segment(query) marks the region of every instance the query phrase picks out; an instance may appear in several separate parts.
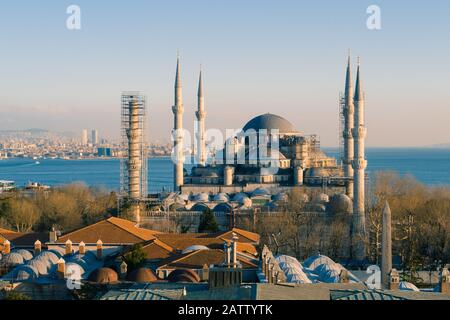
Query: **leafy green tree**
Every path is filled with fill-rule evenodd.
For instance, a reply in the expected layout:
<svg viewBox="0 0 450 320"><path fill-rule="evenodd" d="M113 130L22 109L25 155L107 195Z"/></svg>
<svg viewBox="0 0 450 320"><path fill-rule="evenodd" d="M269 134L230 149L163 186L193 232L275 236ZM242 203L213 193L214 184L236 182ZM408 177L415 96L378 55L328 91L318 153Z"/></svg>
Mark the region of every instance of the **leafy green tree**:
<svg viewBox="0 0 450 320"><path fill-rule="evenodd" d="M215 232L219 231L219 227L217 222L213 213L210 209L207 209L202 215L200 219L199 227L198 228L198 232L200 233L207 232L205 233L211 232Z"/></svg>
<svg viewBox="0 0 450 320"><path fill-rule="evenodd" d="M131 271L138 268L139 267L144 263L146 259L146 255L143 249L141 244L135 244L131 249L131 251L124 255L124 260L128 267L128 270Z"/></svg>

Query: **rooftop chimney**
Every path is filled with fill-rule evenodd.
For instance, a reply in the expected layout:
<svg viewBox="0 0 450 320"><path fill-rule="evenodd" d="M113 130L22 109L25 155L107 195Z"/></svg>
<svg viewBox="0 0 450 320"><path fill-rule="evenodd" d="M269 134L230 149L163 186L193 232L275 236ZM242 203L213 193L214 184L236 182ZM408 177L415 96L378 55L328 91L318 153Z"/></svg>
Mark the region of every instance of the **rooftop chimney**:
<svg viewBox="0 0 450 320"><path fill-rule="evenodd" d="M80 255L84 255L86 253L85 244L82 240L79 244L78 251Z"/></svg>
<svg viewBox="0 0 450 320"><path fill-rule="evenodd" d="M389 280L390 278L389 285L389 290L397 290L399 289L400 277L398 272L396 269L392 269L390 273L389 274Z"/></svg>
<svg viewBox="0 0 450 320"><path fill-rule="evenodd" d="M36 240L34 244L34 252L35 256L39 255L41 253L42 249L42 242L41 244L40 240Z"/></svg>
<svg viewBox="0 0 450 320"><path fill-rule="evenodd" d="M54 227L53 229L52 227L52 229L49 234L49 242L51 243L55 243L57 240L58 234L57 236L57 232Z"/></svg>
<svg viewBox="0 0 450 320"><path fill-rule="evenodd" d="M9 254L11 250L11 245L10 241L6 239L3 244L3 254Z"/></svg>
<svg viewBox="0 0 450 320"><path fill-rule="evenodd" d="M72 243L70 239L68 239L65 244L65 255L71 255L73 252L72 247Z"/></svg>
<svg viewBox="0 0 450 320"><path fill-rule="evenodd" d="M121 265L120 263L120 276L123 280L126 276L128 271L128 266L125 261L122 261Z"/></svg>
<svg viewBox="0 0 450 320"><path fill-rule="evenodd" d="M439 287L439 291L444 294L450 295L450 273L448 269L449 268L443 268L441 272L439 282L440 280Z"/></svg>
<svg viewBox="0 0 450 320"><path fill-rule="evenodd" d="M64 279L65 277L65 260L62 258L61 257L57 263L57 275L59 279Z"/></svg>
<svg viewBox="0 0 450 320"><path fill-rule="evenodd" d="M103 242L99 239L97 242L97 259L102 259L103 255Z"/></svg>
<svg viewBox="0 0 450 320"><path fill-rule="evenodd" d="M236 234L233 231L232 246L232 262L233 268L236 268L238 263L237 258L237 242L238 238Z"/></svg>

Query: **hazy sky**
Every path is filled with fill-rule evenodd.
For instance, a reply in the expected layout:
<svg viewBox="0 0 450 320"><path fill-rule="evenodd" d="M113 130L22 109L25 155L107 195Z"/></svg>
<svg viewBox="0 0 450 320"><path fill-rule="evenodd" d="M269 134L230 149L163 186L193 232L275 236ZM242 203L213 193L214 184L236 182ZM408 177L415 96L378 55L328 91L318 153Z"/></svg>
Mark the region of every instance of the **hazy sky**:
<svg viewBox="0 0 450 320"><path fill-rule="evenodd" d="M80 131L84 128L98 128L101 136L119 136L120 92L127 90L140 90L149 97L149 134L152 140L169 139L172 123L173 86L177 48L181 52L185 110L184 121L187 128L193 127L199 64L203 64L208 128L240 128L253 116L268 112L275 113L288 119L302 132L321 135L322 145L332 146L338 143L338 93L343 90L347 48L351 48L354 55L361 55L363 83L367 98L366 113L369 146L416 146L450 142L450 1L394 1L362 0L298 1L229 0L151 1L50 0L30 1L17 0L0 2L0 125L1 129L46 128L54 130ZM81 30L71 31L66 28L67 8L71 3L81 7ZM381 8L381 30L368 30L366 8L373 3Z"/></svg>

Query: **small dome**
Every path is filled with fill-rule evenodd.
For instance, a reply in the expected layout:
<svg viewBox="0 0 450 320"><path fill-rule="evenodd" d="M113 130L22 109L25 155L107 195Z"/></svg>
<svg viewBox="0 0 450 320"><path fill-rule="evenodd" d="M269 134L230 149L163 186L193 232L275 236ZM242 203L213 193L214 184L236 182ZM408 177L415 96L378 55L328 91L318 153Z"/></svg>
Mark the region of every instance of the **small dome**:
<svg viewBox="0 0 450 320"><path fill-rule="evenodd" d="M48 250L48 252L52 252L53 253L59 258L63 257L65 254L65 249L61 247L53 247L52 249Z"/></svg>
<svg viewBox="0 0 450 320"><path fill-rule="evenodd" d="M225 203L223 202L216 205L213 210L214 212L231 213L233 209L233 208L229 203Z"/></svg>
<svg viewBox="0 0 450 320"><path fill-rule="evenodd" d="M27 265L22 265L13 270L12 276L11 280L16 281L32 281L36 280L39 276L39 272L33 266Z"/></svg>
<svg viewBox="0 0 450 320"><path fill-rule="evenodd" d="M188 282L195 283L200 282L200 278L196 272L192 270L188 269L177 269L173 271L172 271L166 279L170 282Z"/></svg>
<svg viewBox="0 0 450 320"><path fill-rule="evenodd" d="M263 188L259 188L255 189L252 193L252 197L257 196L266 196L270 195L270 193L267 189Z"/></svg>
<svg viewBox="0 0 450 320"><path fill-rule="evenodd" d="M233 196L232 200L236 202L242 202L244 198L249 198L247 194L240 192L242 193L238 193Z"/></svg>
<svg viewBox="0 0 450 320"><path fill-rule="evenodd" d="M198 203L197 203L191 207L190 211L199 212L204 212L209 210L209 207L204 203L200 203L202 202Z"/></svg>
<svg viewBox="0 0 450 320"><path fill-rule="evenodd" d="M129 281L141 283L145 283L154 282L158 281L158 279L154 272L150 269L146 268L138 268L130 273L127 278Z"/></svg>
<svg viewBox="0 0 450 320"><path fill-rule="evenodd" d="M335 214L342 213L351 213L352 211L352 205L353 205L351 200L347 195L343 194L337 194L332 196L329 203L330 211Z"/></svg>
<svg viewBox="0 0 450 320"><path fill-rule="evenodd" d="M117 282L118 280L118 276L116 272L113 269L104 267L106 268L100 268L95 270L89 274L88 281L98 283L104 284L108 283Z"/></svg>
<svg viewBox="0 0 450 320"><path fill-rule="evenodd" d="M32 267L37 271L40 276L47 275L48 275L48 272L49 268L45 261L38 259L33 259L27 263L27 265Z"/></svg>
<svg viewBox="0 0 450 320"><path fill-rule="evenodd" d="M11 253L4 255L1 261L1 264L7 267L13 267L24 264L24 259L22 255L16 252L11 252Z"/></svg>
<svg viewBox="0 0 450 320"><path fill-rule="evenodd" d="M192 245L190 246L185 248L182 252L182 254L190 253L191 252L201 250L209 250L209 248L205 246L201 245Z"/></svg>
<svg viewBox="0 0 450 320"><path fill-rule="evenodd" d="M57 263L60 257L57 256L54 252L48 251L44 251L40 253L36 258L43 259L45 259L49 261L53 264Z"/></svg>
<svg viewBox="0 0 450 320"><path fill-rule="evenodd" d="M33 257L33 256L30 251L22 249L20 249L12 251L19 254L23 257L24 261L28 261L34 258Z"/></svg>
<svg viewBox="0 0 450 320"><path fill-rule="evenodd" d="M220 202L228 202L229 200L229 198L227 194L225 193L219 193L215 195L213 199L215 200L213 201Z"/></svg>
<svg viewBox="0 0 450 320"><path fill-rule="evenodd" d="M209 200L209 195L206 193L200 193L195 196L195 201L208 202Z"/></svg>
<svg viewBox="0 0 450 320"><path fill-rule="evenodd" d="M312 256L308 258L308 259L304 261L303 266L310 269L314 269L318 266L322 264L334 264L335 262L330 258L328 256L322 255L319 254L319 255Z"/></svg>
<svg viewBox="0 0 450 320"><path fill-rule="evenodd" d="M420 292L420 289L419 289L413 284L409 282L403 281L402 280L399 284L399 289L405 291L411 291Z"/></svg>
<svg viewBox="0 0 450 320"><path fill-rule="evenodd" d="M70 262L65 265L67 275L68 274L75 274L73 275L78 276L82 277L85 272L85 269L80 265L76 263L72 262Z"/></svg>

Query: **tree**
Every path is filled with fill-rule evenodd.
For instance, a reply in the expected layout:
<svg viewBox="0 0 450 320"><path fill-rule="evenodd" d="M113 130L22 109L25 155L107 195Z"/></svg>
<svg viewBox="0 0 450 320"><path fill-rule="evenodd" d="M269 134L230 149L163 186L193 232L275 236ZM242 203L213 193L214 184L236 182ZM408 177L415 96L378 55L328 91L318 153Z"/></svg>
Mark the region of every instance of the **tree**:
<svg viewBox="0 0 450 320"><path fill-rule="evenodd" d="M219 231L219 227L217 222L213 213L209 208L208 210L204 211L200 219L198 230L199 233L204 233L204 232L208 233L212 232L211 233Z"/></svg>
<svg viewBox="0 0 450 320"><path fill-rule="evenodd" d="M123 258L128 267L128 270L131 271L138 268L139 267L145 262L146 258L146 254L143 249L141 244L137 244L132 246L131 251L125 254Z"/></svg>
<svg viewBox="0 0 450 320"><path fill-rule="evenodd" d="M16 198L11 198L8 202L6 212L6 219L9 224L18 232L24 232L22 233L30 232L35 224L39 218L40 214L39 210L35 203L30 200L23 197L18 197Z"/></svg>

